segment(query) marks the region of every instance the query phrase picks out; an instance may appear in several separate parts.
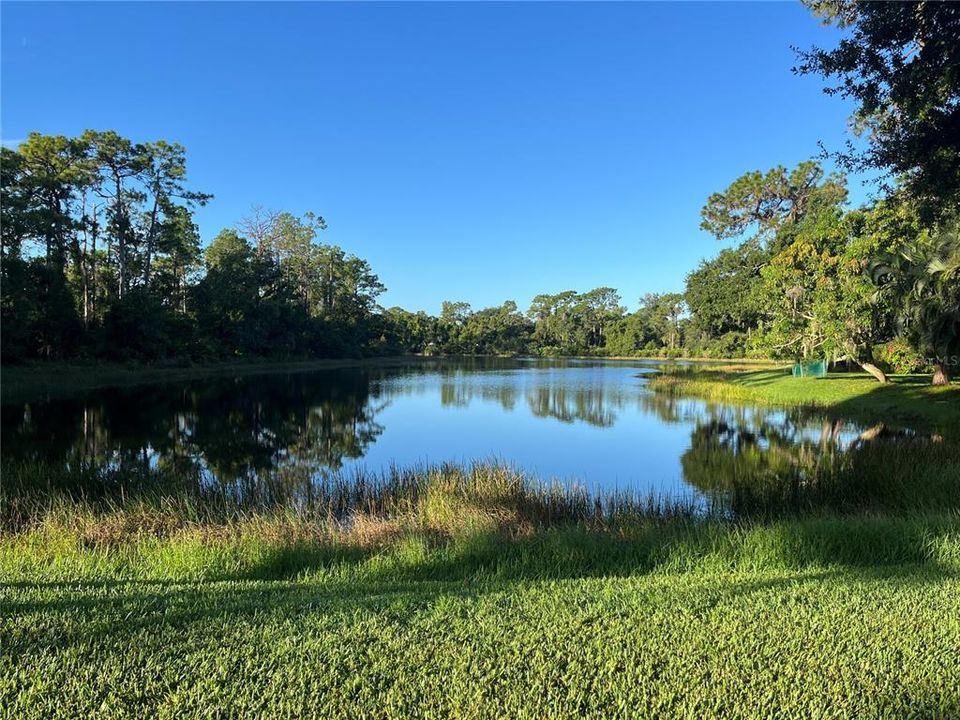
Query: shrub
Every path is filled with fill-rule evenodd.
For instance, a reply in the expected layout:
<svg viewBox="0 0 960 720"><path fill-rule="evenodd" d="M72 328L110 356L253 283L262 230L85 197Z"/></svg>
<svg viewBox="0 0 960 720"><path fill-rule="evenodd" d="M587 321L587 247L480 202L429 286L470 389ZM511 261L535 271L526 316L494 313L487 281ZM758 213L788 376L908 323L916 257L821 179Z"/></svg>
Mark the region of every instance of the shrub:
<svg viewBox="0 0 960 720"><path fill-rule="evenodd" d="M896 339L873 347L873 356L878 365L886 372L901 374L917 373L923 370L928 364L926 360L914 347L904 340L900 339Z"/></svg>

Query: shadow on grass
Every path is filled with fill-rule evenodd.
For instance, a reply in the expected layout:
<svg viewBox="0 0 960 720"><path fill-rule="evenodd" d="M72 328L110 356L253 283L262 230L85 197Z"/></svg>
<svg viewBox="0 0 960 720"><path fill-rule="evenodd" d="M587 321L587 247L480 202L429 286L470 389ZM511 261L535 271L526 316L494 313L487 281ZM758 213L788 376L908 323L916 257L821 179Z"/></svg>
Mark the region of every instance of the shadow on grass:
<svg viewBox="0 0 960 720"><path fill-rule="evenodd" d="M868 422L886 422L894 424L908 423L914 430L924 432L935 432L956 443L960 429L960 385L933 389L928 383L922 384L911 379L898 379L887 385L875 384L862 394L833 403L829 408L830 415L842 419L846 418Z"/></svg>
<svg viewBox="0 0 960 720"><path fill-rule="evenodd" d="M123 574L137 574L136 564L112 574L51 580L27 578L0 583L2 590L41 588L68 592L129 587L172 589L220 583L299 581L342 589L346 586L370 588L394 584L449 583L480 586L492 583L641 576L653 573L718 572L815 571L827 568L843 571L886 572L899 566L950 577L960 571L960 516L948 515L893 518L863 517L821 517L762 524L686 521L628 523L611 529L576 525L542 529L517 537L494 530L466 533L446 539L412 532L378 549L305 542L262 545L253 556L231 556L215 546L209 556L199 555L181 577L149 578L149 567L162 567L163 555L155 556L138 570L146 579L126 579ZM217 563L230 565L231 571L219 571ZM193 549L203 554L204 545Z"/></svg>
<svg viewBox="0 0 960 720"><path fill-rule="evenodd" d="M575 602L583 587L567 583L617 581L603 592L629 591L634 603L679 608L701 618L726 603L739 604L756 593L800 592L822 583L848 585L884 583L920 588L960 579L960 519L953 517L918 519L812 519L754 526L694 522L650 523L613 530L594 530L583 527L554 528L514 539L489 531L441 541L410 535L379 551L359 551L301 544L270 549L235 571L208 574L207 579L128 579L116 577L0 581L0 617L13 620L0 628L0 640L14 662L39 650L56 652L75 647L150 642L161 629L165 637L185 636L196 628L209 635L238 624L253 627L278 618L296 627L300 621L333 633L340 623L356 623L360 617L401 625L418 612L448 612L447 603L470 605L483 597L496 604L503 598L505 614L527 592L548 592L556 603Z"/></svg>
<svg viewBox="0 0 960 720"><path fill-rule="evenodd" d="M298 582L190 583L134 581L96 584L82 590L53 583L18 588L22 591L41 592L42 598L0 603L4 616L40 615L32 620L33 631L7 646L12 657L25 656L41 647L48 652L101 641L139 642L145 631L151 634L162 626L165 633L185 633L196 624L211 632L240 623L257 625L279 617L288 622L325 623L332 633L340 622L356 622L358 613L392 623L404 623L411 615L451 603L470 603L484 596L499 594L510 604L518 594L536 588L537 582L563 582L572 578L494 578L479 582L432 581ZM752 595L786 591L799 592L809 584L834 583L863 584L893 582L902 587L922 588L960 577L955 571L940 567L903 566L840 568L762 574L702 574L683 584L672 584L668 578L629 589L637 603L681 608L695 617L704 617L722 604L748 602ZM551 589L563 603L563 584Z"/></svg>
<svg viewBox="0 0 960 720"><path fill-rule="evenodd" d="M776 383L789 376L789 372L759 371L753 371L747 376L729 375L725 375L717 379L726 380L736 380L737 384L748 388L763 387Z"/></svg>
<svg viewBox="0 0 960 720"><path fill-rule="evenodd" d="M552 643L569 633L573 641L607 636L609 646L630 647L647 618L663 618L660 607L678 624L736 623L736 633L757 632L756 624L741 626L759 613L763 623L770 610L790 614L794 601L803 603L799 633L808 627L812 640L826 647L812 658L790 647L790 634L780 650L795 661L780 668L772 655L776 678L749 678L766 683L775 703L799 702L795 694L783 689L784 682L801 684L824 668L819 656L829 657L831 671L859 665L857 647L833 648L811 625L840 611L856 625L856 613L881 608L886 595L873 589L895 586L922 594L956 573L930 566L844 567L758 574L702 574L675 584L668 576L621 589L579 588L559 584L545 587L515 579L496 579L483 582L322 582L164 583L132 581L78 590L54 585L24 590L25 601L5 604L1 616L33 615L0 628L5 653L15 667L54 667L75 657L125 661L123 677L107 679L142 704L140 714L156 703L176 701L172 688L149 697L135 690L173 666L176 676L195 682L197 660L224 654L228 668L234 651L246 662L232 667L242 682L262 683L264 710L281 714L274 680L268 677L277 663L334 663L351 661L354 646L373 653L352 665L348 681L324 674L345 697L354 698L359 685L380 690L379 672L401 670L413 694L418 673L437 673L436 667L415 665L403 658L403 648L389 643L397 637L482 661L482 647L497 629L532 647L525 658L499 649L496 661L507 670L537 655L536 643ZM888 696L878 707L908 708L903 717L955 717L956 691L917 685L914 675L901 679L902 663L913 659L896 647L886 649L887 662L870 666L870 672L889 675ZM695 639L688 645L683 634L665 637L664 657L648 674L650 686L666 682L657 672L675 656L682 671L682 656L695 651L698 662L711 662ZM703 692L703 675L684 673L670 681L689 688L692 716L714 717L696 702ZM57 702L83 704L76 686L59 687L38 672L32 691L57 692ZM541 658L558 678L570 648L557 641ZM617 686L617 676L602 675L604 657L577 658L608 687ZM494 698L475 698L488 716L507 716ZM615 709L601 693L593 717L613 716ZM543 709L538 687L530 687L530 708L534 716ZM736 657L723 656L717 664L742 662L752 643L747 640ZM559 699L566 715L577 715L580 706L572 699ZM288 654L287 644L308 642L308 655ZM246 653L270 657L268 676ZM866 603L836 603L848 590ZM543 634L541 622L560 622L559 632ZM814 687L809 705L815 706L825 691ZM343 717L356 716L355 709L347 704ZM91 693L99 690L94 670ZM597 601L583 607L585 594ZM488 680L470 675L471 684ZM645 689L634 685L639 700ZM859 683L845 691L860 692ZM507 682L518 682L510 672Z"/></svg>

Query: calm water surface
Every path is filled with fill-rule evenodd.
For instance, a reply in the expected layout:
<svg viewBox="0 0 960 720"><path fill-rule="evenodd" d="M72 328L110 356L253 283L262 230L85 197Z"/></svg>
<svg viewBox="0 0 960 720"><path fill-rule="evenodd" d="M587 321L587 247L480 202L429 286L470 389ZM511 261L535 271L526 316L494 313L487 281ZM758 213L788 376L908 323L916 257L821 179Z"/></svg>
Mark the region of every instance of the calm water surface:
<svg viewBox="0 0 960 720"><path fill-rule="evenodd" d="M76 468L172 467L192 472L202 483L241 487L283 473L309 482L360 470L378 472L393 467L496 459L541 477L596 490L623 489L676 497L701 496L723 481L723 474L743 473L745 467L788 465L805 455L844 452L862 443L863 426L805 412L736 407L655 395L645 385L654 365L631 362L572 360L447 360L404 365L214 378L92 391L65 398L2 405L2 454L5 461L33 460Z"/></svg>

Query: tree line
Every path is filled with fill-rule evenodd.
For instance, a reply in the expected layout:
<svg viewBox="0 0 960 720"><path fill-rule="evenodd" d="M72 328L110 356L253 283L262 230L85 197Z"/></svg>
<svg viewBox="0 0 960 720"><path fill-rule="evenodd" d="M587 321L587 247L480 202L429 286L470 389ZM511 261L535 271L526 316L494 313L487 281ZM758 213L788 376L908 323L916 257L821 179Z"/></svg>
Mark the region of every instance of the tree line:
<svg viewBox="0 0 960 720"><path fill-rule="evenodd" d="M960 77L960 7L945 3L869 3L841 0L808 3L825 21L851 30L835 49L800 52L796 72L817 74L838 84L826 89L856 102L855 125L865 134L866 149L851 147L832 154L842 171L880 170L882 196L863 207L849 209L845 175L825 172L821 159L744 174L705 201L700 227L730 245L689 273L683 292L645 294L635 312L627 312L613 287L537 295L525 312L512 301L476 311L465 302L444 302L439 316L378 305L384 286L366 261L320 239L326 225L323 216L257 209L203 246L192 212L213 197L188 185L185 148L165 141L137 142L111 132L88 131L75 138L34 133L15 149L1 149L0 350L4 363L39 358L174 359L201 361L240 357L341 357L407 353L444 354L645 355L790 358L853 362L885 382L885 372L933 369L935 383L945 383L960 359Z"/></svg>
<svg viewBox="0 0 960 720"><path fill-rule="evenodd" d="M377 305L384 287L368 262L319 239L327 224L322 216L256 209L202 247L192 210L212 199L210 194L188 188L185 148L165 141L138 143L112 132L87 131L77 139L33 133L16 149L2 148L2 350L4 362L32 359L84 357L151 361L180 358L202 361L236 357L342 357L405 353L450 354L624 354L683 350L685 318L682 293L650 294L642 298L640 311L627 314L614 288L537 295L525 313L511 300L498 307L474 310L466 302L444 302L439 316Z"/></svg>
<svg viewBox="0 0 960 720"><path fill-rule="evenodd" d="M213 197L187 187L185 148L163 141L138 143L112 132L87 131L77 139L33 133L16 149L2 148L2 349L3 359L94 357L151 360L184 357L200 360L242 356L342 356L379 351L376 340L385 333L375 300L384 288L367 263L336 246L316 242L326 223L319 215L256 210L233 229L223 230L203 249L192 211Z"/></svg>

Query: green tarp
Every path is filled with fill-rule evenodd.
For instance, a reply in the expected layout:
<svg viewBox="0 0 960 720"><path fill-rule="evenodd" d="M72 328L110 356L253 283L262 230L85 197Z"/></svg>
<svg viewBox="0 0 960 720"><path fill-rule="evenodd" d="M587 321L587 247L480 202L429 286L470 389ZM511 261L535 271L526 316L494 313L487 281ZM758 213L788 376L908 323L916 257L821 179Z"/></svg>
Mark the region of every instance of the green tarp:
<svg viewBox="0 0 960 720"><path fill-rule="evenodd" d="M827 360L819 360L809 363L795 363L792 373L794 377L825 377L827 373Z"/></svg>

